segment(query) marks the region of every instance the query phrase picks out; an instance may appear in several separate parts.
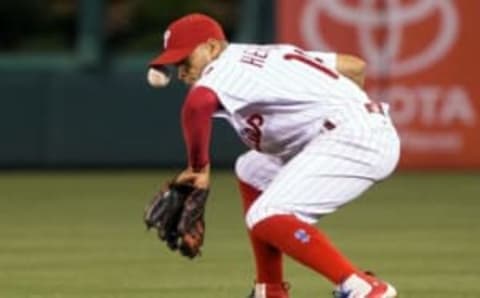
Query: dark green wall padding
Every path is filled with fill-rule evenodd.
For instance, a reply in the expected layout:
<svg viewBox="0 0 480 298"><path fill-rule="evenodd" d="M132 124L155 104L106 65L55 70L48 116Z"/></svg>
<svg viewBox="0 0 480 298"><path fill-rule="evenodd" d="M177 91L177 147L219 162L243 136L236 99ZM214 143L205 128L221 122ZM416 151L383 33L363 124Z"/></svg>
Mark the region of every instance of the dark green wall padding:
<svg viewBox="0 0 480 298"><path fill-rule="evenodd" d="M183 166L186 160L180 125L180 109L186 90L180 83L174 83L164 89L152 89L146 83L144 70L100 72L79 72L74 70L30 72L20 71L0 71L0 140L0 167L35 167L148 166ZM231 166L236 156L245 149L229 125L222 120L214 120L214 127L211 153L213 165Z"/></svg>

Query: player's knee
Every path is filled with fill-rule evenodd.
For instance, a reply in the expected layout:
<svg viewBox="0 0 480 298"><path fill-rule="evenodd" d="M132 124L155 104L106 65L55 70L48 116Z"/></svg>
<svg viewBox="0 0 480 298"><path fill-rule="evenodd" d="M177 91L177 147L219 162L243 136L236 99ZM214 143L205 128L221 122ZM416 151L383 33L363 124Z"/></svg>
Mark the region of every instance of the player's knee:
<svg viewBox="0 0 480 298"><path fill-rule="evenodd" d="M249 151L239 156L236 161L235 166L235 173L239 180L243 181L249 184L252 184L251 181L252 174L255 170L254 166L255 164L251 151Z"/></svg>
<svg viewBox="0 0 480 298"><path fill-rule="evenodd" d="M262 154L253 150L250 150L237 158L235 166L235 172L238 179L252 186L261 191L265 190L281 168L281 162L273 157Z"/></svg>
<svg viewBox="0 0 480 298"><path fill-rule="evenodd" d="M248 229L252 229L255 224L261 220L257 219L259 218L257 210L256 209L258 208L254 208L255 204L253 204L247 211L245 215L245 222Z"/></svg>
<svg viewBox="0 0 480 298"><path fill-rule="evenodd" d="M289 213L279 208L265 203L260 200L258 200L252 204L246 213L245 218L246 225L248 229L252 229L257 223L269 217L277 215L285 214Z"/></svg>

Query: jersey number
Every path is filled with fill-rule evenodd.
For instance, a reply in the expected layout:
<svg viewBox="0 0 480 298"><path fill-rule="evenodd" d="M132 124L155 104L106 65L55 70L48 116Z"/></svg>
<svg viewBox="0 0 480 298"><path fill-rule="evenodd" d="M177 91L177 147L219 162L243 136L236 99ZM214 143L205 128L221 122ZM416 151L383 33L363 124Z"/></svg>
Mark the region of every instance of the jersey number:
<svg viewBox="0 0 480 298"><path fill-rule="evenodd" d="M330 77L334 79L338 79L339 77L337 73L328 68L324 65L322 60L318 58L313 58L306 55L306 54L299 50L294 50L294 53L285 54L283 59L290 60L295 60L305 64L318 70L322 72Z"/></svg>

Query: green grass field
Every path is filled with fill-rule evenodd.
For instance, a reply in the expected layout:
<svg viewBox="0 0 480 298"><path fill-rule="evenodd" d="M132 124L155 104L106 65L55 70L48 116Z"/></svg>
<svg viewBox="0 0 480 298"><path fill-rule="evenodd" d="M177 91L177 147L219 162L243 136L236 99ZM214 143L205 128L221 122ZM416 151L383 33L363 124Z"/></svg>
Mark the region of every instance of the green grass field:
<svg viewBox="0 0 480 298"><path fill-rule="evenodd" d="M186 260L167 250L155 237L153 232L147 234L142 222L143 207L160 184L173 174L161 171L71 172L20 172L0 172L0 298L7 298L195 298L244 298L250 290L253 279L249 248L240 210L240 202L233 177L229 173L217 172L213 177L212 193L207 212L207 235L203 257L194 261ZM480 298L480 174L397 174L388 181L378 185L360 199L318 223L350 258L361 267L370 269L395 284L403 298L415 297L428 298ZM313 298L330 297L331 285L320 276L288 260L285 271L292 286L292 298Z"/></svg>

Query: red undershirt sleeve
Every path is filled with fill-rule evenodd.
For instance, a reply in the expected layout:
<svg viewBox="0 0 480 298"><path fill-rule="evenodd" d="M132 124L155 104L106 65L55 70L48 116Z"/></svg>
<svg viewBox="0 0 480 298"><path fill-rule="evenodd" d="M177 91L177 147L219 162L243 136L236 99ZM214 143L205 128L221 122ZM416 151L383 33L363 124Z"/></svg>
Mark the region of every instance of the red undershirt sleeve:
<svg viewBox="0 0 480 298"><path fill-rule="evenodd" d="M209 164L209 152L212 124L212 117L215 112L220 109L221 105L217 95L209 88L200 86L192 88L189 92L183 105L181 117L183 134L188 156L188 163L193 169L198 170Z"/></svg>

